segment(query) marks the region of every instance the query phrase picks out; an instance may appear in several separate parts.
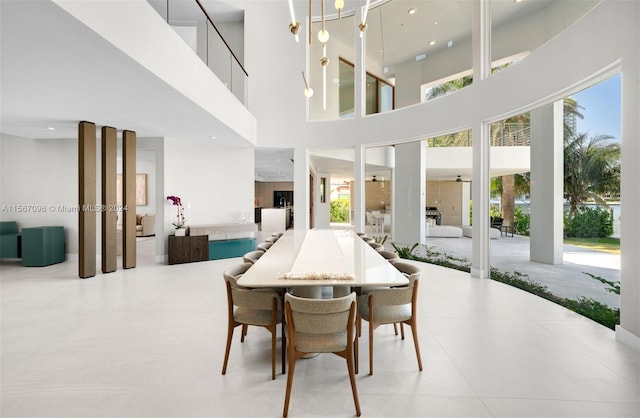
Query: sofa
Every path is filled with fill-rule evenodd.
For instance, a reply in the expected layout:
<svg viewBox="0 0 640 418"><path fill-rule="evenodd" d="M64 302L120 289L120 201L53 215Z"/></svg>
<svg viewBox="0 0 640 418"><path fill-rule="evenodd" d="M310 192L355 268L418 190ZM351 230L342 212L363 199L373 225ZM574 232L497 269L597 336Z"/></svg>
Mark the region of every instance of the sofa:
<svg viewBox="0 0 640 418"><path fill-rule="evenodd" d="M19 239L20 235L18 231L17 223L13 221L2 221L0 224L0 258L12 259L21 257L21 247Z"/></svg>
<svg viewBox="0 0 640 418"><path fill-rule="evenodd" d="M462 237L462 228L456 226L446 225L437 225L435 219L429 218L425 220L425 237L450 238L457 238Z"/></svg>
<svg viewBox="0 0 640 418"><path fill-rule="evenodd" d="M490 231L490 239L499 239L501 235L501 231L498 229L494 228L490 228L489 233ZM462 228L464 237L468 237L471 238L472 236L472 227L470 226L463 226Z"/></svg>
<svg viewBox="0 0 640 418"><path fill-rule="evenodd" d="M151 214L145 214L143 215L136 215L136 236L155 236L155 215Z"/></svg>

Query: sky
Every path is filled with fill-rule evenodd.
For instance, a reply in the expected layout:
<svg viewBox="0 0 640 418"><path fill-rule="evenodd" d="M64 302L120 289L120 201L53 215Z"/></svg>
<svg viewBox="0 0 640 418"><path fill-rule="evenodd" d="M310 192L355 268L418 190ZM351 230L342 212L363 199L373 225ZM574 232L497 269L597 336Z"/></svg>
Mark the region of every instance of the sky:
<svg viewBox="0 0 640 418"><path fill-rule="evenodd" d="M604 134L613 136L618 143L620 139L621 105L621 82L619 74L608 79L578 93L572 96L581 108L580 113L584 115L584 119L577 119L577 130L579 133L588 132L588 136L594 136Z"/></svg>

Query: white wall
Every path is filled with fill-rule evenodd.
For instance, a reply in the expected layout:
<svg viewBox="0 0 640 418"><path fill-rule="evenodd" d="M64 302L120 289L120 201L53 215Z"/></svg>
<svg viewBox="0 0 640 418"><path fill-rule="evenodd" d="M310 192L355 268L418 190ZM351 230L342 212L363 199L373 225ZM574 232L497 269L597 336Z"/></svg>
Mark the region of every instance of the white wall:
<svg viewBox="0 0 640 418"><path fill-rule="evenodd" d="M65 230L65 254L78 254L78 213L73 209L78 207L78 185L77 140L69 139L29 139L0 134L0 203L3 209L0 214L1 221L16 221L19 228L42 226L63 226ZM100 198L98 193L98 203Z"/></svg>
<svg viewBox="0 0 640 418"><path fill-rule="evenodd" d="M185 207L186 225L233 223L238 222L247 212L252 219L254 208L254 148L235 148L216 145L215 140L205 141L196 141L179 138L164 138L164 216L163 227L156 235L164 238L173 233L172 223L176 215L176 210L166 198L167 195L175 195L181 198Z"/></svg>
<svg viewBox="0 0 640 418"><path fill-rule="evenodd" d="M215 116L229 128L250 143L255 144L256 136L256 121L241 102L236 99L219 79L212 77L209 69L184 41L145 0L118 1L96 0L87 2L71 0L52 0L58 5L148 70L155 76L169 84L181 94L200 106L203 110ZM163 45L163 53L149 49L152 35L154 43ZM221 100L210 100L213 96Z"/></svg>
<svg viewBox="0 0 640 418"><path fill-rule="evenodd" d="M155 173L156 169L155 158L155 152L151 151L140 150L138 149L136 153L136 174L147 174L147 183L146 194L147 200L146 205L136 205L136 213L141 215L146 214L155 214L156 208L156 177Z"/></svg>

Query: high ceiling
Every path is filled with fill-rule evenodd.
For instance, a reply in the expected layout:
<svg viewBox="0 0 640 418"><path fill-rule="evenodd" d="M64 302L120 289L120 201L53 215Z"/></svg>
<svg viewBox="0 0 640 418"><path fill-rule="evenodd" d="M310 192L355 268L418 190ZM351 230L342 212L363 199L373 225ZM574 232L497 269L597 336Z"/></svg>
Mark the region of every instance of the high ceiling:
<svg viewBox="0 0 640 418"><path fill-rule="evenodd" d="M457 43L471 38L471 0L384 0L372 1L367 20L367 57L372 57L383 65L391 67L398 63L415 60L419 54L429 55L449 47L449 41ZM326 0L327 27L332 39L348 45L353 44L355 27L354 9L365 4L364 0L345 1L345 9L339 21L331 0ZM491 0L492 25L496 26L532 13L548 5L552 0L526 0L517 3L512 0ZM266 164L264 169L256 163L256 174L258 178L290 181L293 177L293 167L286 164L278 165L271 151L264 149L256 149L256 159ZM312 155L311 160L313 165L339 179L353 179L353 162ZM471 167L448 170L441 170L430 174L433 179L455 179L459 174L466 178L471 178ZM293 1L297 20L303 22L307 13L308 1ZM389 168L367 165L366 170L368 178L375 174L379 177L391 175ZM320 0L313 0L314 20L318 20L320 13ZM317 30L319 23L315 23L313 30ZM435 41L435 45L429 45L429 41ZM416 13L408 14L413 9ZM301 33L305 31L303 26Z"/></svg>
<svg viewBox="0 0 640 418"><path fill-rule="evenodd" d="M1 127L3 133L30 138L74 138L77 133L77 120L90 120L95 115L103 124L135 130L139 137L167 137L184 135L209 141L213 131L220 133L218 137L234 138L235 134L178 92L135 63L95 33L50 1L2 0L0 73L2 78ZM384 63L390 65L445 46L448 41L470 37L470 0L394 0L373 2L368 21L368 54L384 54ZM256 153L256 177L265 179L277 174L281 180L292 180L291 150L268 150L258 149ZM493 0L491 4L494 24L529 13L547 5L550 0L525 0L519 4L509 0ZM239 7L244 1L200 0L214 21L243 22L245 13ZM169 0L170 23L187 24L198 11L193 0ZM336 161L333 166L328 158L311 162L341 177L350 171L344 161ZM337 25L332 36L338 38L353 39L353 26L341 23ZM166 19L167 0L149 0L153 7ZM304 20L307 0L293 0L299 20ZM364 4L364 0L346 0L345 15ZM314 15L319 16L320 0L314 0ZM283 31L289 18L287 13L282 18ZM331 11L333 2L327 0L327 9ZM417 10L412 16L406 12L412 8ZM424 44L433 38L435 46ZM136 100L122 100L133 96Z"/></svg>

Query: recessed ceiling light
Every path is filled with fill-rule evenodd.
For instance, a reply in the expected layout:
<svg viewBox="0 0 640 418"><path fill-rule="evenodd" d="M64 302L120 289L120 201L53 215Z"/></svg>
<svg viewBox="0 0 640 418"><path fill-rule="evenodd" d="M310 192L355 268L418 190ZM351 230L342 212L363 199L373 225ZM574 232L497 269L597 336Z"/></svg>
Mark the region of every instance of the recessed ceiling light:
<svg viewBox="0 0 640 418"><path fill-rule="evenodd" d="M432 46L436 44L436 41L435 40L431 40L430 42L429 40L429 45Z"/></svg>
<svg viewBox="0 0 640 418"><path fill-rule="evenodd" d="M515 4L516 3L522 2L522 0L514 0Z"/></svg>
<svg viewBox="0 0 640 418"><path fill-rule="evenodd" d="M47 127L47 130L52 131L56 130L55 129L54 127Z"/></svg>
<svg viewBox="0 0 640 418"><path fill-rule="evenodd" d="M435 20L434 25L438 25L438 21L436 21Z"/></svg>
<svg viewBox="0 0 640 418"><path fill-rule="evenodd" d="M416 9L415 8L411 8L408 10L408 14L410 15L414 15L416 13Z"/></svg>
<svg viewBox="0 0 640 418"><path fill-rule="evenodd" d="M218 137L214 136L211 136L210 139L215 139Z"/></svg>

